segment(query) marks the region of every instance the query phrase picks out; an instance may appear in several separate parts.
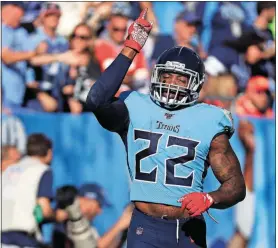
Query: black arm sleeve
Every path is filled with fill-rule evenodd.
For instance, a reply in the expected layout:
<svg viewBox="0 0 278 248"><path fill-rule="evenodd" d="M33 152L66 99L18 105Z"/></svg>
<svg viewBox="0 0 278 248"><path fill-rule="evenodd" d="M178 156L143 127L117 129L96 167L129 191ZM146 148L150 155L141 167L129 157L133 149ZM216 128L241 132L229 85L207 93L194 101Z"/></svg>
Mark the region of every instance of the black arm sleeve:
<svg viewBox="0 0 278 248"><path fill-rule="evenodd" d="M127 128L129 121L129 117L128 110L124 102L120 99L114 98L114 96L120 87L125 76L132 62L133 61L120 53L110 66L103 72L101 76L91 88L88 94L86 102L86 108L94 113L100 124L105 128L111 131L120 133Z"/></svg>
<svg viewBox="0 0 278 248"><path fill-rule="evenodd" d="M114 98L111 103L101 107L94 111L94 113L99 122L102 127L110 131L119 133L122 137L122 135L128 128L129 122L129 115L128 110L125 104L122 100L115 98Z"/></svg>

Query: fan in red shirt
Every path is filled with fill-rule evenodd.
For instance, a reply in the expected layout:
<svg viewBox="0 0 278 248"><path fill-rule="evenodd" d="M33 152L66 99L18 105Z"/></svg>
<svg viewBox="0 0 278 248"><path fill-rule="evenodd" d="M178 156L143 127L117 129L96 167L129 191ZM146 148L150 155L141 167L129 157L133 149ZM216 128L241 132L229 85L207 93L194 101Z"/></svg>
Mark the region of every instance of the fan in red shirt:
<svg viewBox="0 0 278 248"><path fill-rule="evenodd" d="M101 33L101 38L96 40L95 47L95 53L96 57L100 64L102 72L114 61L114 60L123 48L123 43L126 37L127 27L129 23L129 19L127 15L113 10L112 7L112 13L107 25L107 29L102 35ZM148 93L149 83L148 77L149 79L147 64L145 57L142 51L138 53L130 67L125 78L124 79L123 84L117 94L117 96L120 92L128 90L128 89L137 90L143 93Z"/></svg>
<svg viewBox="0 0 278 248"><path fill-rule="evenodd" d="M257 76L250 78L245 92L245 93L239 96L236 100L234 106L234 111L237 115L242 116L249 116L261 118L263 117L268 118L274 118L274 112L272 108L273 102L273 97L270 91L270 83L268 79L262 76Z"/></svg>

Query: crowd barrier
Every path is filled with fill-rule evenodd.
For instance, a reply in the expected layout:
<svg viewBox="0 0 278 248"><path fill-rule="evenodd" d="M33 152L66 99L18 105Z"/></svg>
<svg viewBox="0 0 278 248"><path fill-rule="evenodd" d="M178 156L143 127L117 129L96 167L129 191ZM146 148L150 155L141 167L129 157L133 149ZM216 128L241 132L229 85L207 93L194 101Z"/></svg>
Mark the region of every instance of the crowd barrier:
<svg viewBox="0 0 278 248"><path fill-rule="evenodd" d="M96 182L104 187L105 193L112 204L112 207L104 209L103 213L95 219L94 223L101 235L116 222L124 208L129 203L129 181L126 160L125 149L118 135L107 131L102 128L92 114L84 114L80 116L76 116L67 114L39 114L16 114L22 124L27 135L36 132L42 132L49 136L52 140L54 144L54 156L52 167L54 174L54 192L57 187L66 184L73 184L78 186L86 182ZM249 243L249 248L271 248L275 246L275 120L270 120L250 119L255 128L256 148L254 163L254 186L256 198L255 219L250 242ZM219 210L211 209L210 213L218 220L219 224L215 223L205 214L207 225L207 239L210 248L223 248L231 238L235 230L235 209L231 208L226 210ZM244 163L244 150L238 138L237 131L231 139L231 143L239 159L243 169ZM205 181L204 192L216 189L220 184L216 181L210 169ZM50 240L50 230L48 227L45 232L46 239ZM238 124L238 118L235 117L235 128ZM3 125L8 118L3 118Z"/></svg>

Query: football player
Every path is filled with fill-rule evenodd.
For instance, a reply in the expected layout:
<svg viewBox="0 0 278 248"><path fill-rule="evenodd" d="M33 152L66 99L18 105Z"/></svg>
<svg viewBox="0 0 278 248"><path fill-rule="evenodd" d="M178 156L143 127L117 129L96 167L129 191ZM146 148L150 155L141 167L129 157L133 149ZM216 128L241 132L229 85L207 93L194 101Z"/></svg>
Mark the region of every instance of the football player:
<svg viewBox="0 0 278 248"><path fill-rule="evenodd" d="M130 175L132 179L130 197L135 205L127 239L127 248L170 247L206 247L206 226L202 214L210 208L224 209L232 206L244 199L246 190L244 180L238 160L229 142L234 131L232 117L228 111L206 104L197 104L198 96L204 82L205 71L203 63L196 53L186 47L174 47L165 51L159 58L152 72L150 90L150 94L146 95L135 92L123 92L118 99L114 97L122 82L129 67L137 53L143 48L153 25L145 19L147 10L144 10L128 29L128 35L122 51L91 88L87 98L87 106L94 114L103 127L120 135L126 147ZM203 182L207 172L208 165L210 165L215 176L222 185L213 192L203 193Z"/></svg>

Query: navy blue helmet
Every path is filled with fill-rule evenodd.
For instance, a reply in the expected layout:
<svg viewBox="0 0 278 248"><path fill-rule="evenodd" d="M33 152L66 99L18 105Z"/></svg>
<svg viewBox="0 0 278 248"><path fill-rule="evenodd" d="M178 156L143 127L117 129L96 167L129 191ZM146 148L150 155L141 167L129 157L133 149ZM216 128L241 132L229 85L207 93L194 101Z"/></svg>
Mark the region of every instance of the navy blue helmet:
<svg viewBox="0 0 278 248"><path fill-rule="evenodd" d="M177 46L164 51L158 59L153 69L151 78L150 93L152 100L164 107L171 109L174 109L181 106L188 106L194 103L198 100L200 91L203 85L205 78L205 68L203 63L201 59L195 51L185 47ZM163 72L172 73L176 73L187 77L188 81L187 85L181 86L161 82L160 77Z"/></svg>

